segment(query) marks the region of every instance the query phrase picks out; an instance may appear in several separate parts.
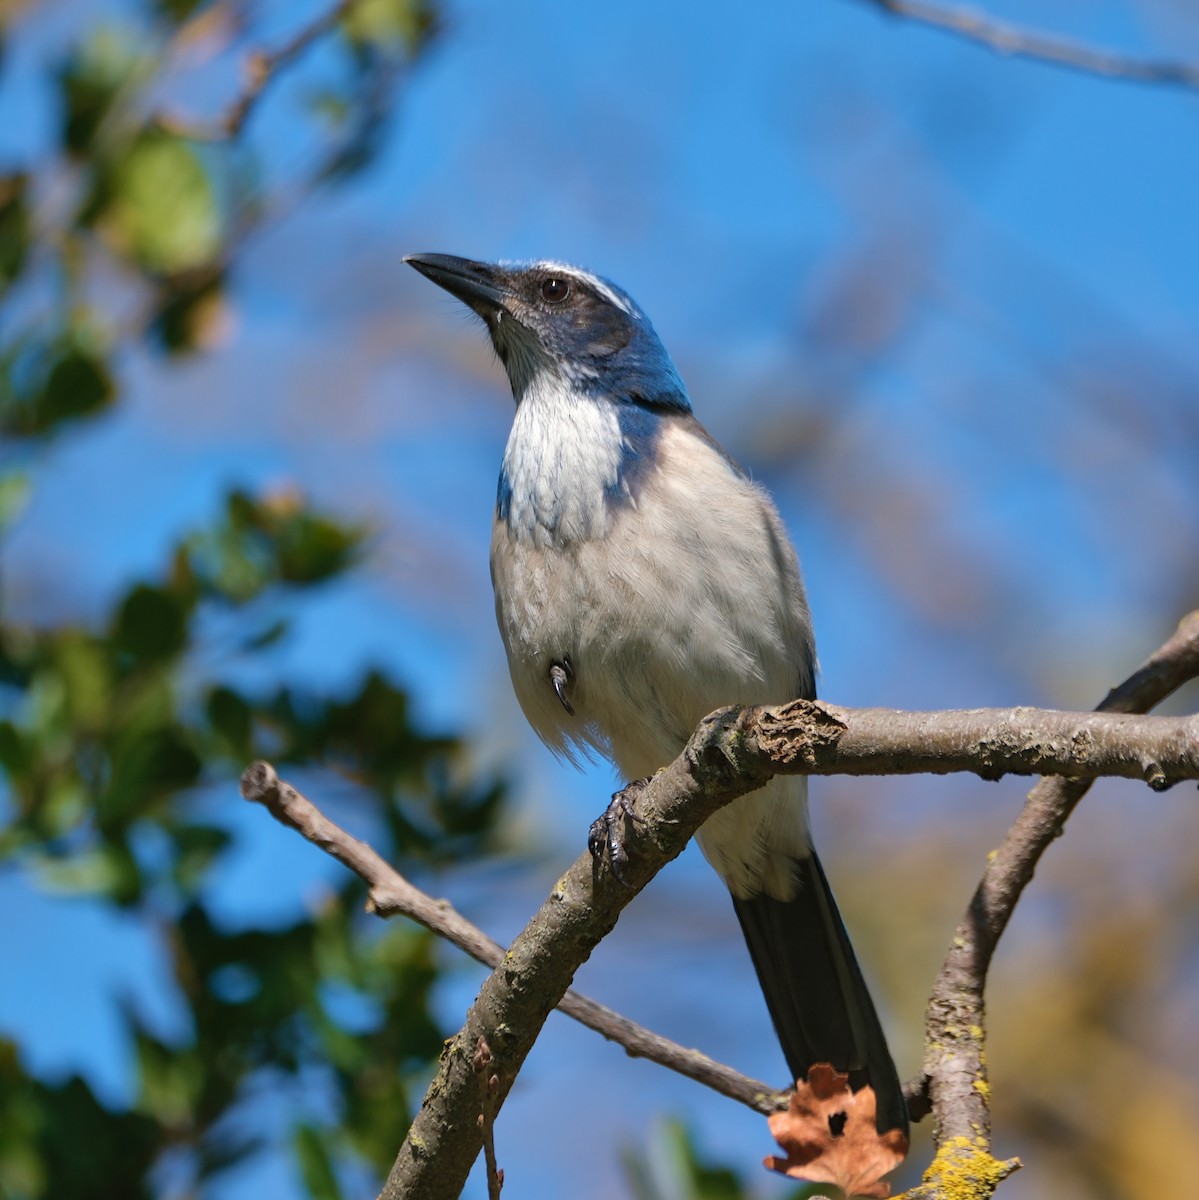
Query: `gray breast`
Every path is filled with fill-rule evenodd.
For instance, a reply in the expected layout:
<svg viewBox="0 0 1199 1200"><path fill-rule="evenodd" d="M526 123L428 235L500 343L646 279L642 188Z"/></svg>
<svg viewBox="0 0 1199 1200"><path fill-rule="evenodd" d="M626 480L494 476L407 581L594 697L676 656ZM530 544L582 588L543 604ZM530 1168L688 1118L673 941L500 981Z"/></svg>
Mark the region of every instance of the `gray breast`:
<svg viewBox="0 0 1199 1200"><path fill-rule="evenodd" d="M673 758L702 715L725 703L781 701L811 690L812 663L810 629L796 562L768 500L707 441L678 421L660 424L655 457L618 501L606 499L600 536L577 538L537 536L497 514L492 543L492 569L498 618L517 695L532 726L554 750L569 755L592 747L611 756L628 776L647 774ZM567 714L549 680L550 665L569 658L573 673L569 694L576 716Z"/></svg>

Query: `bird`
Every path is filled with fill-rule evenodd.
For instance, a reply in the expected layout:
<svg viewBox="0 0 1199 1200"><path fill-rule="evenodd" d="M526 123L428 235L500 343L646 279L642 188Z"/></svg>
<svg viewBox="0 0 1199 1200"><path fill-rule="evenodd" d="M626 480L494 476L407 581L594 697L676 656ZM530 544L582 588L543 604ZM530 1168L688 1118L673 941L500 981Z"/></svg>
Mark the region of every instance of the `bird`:
<svg viewBox="0 0 1199 1200"><path fill-rule="evenodd" d="M622 288L581 268L554 261L489 263L440 253L419 253L403 260L481 317L509 380L516 408L498 480L490 552L496 614L517 699L532 728L553 752L575 762L597 754L609 758L628 781L647 778L676 758L703 717L722 706L778 703L815 696L816 656L811 618L797 557L772 499L720 447L695 417L684 381L644 312ZM805 776L781 776L710 815L695 835L701 851L728 888L791 1076L798 1082L819 1062L848 1074L851 1088L873 1087L878 1131L907 1130L907 1108L886 1038L810 835Z"/></svg>

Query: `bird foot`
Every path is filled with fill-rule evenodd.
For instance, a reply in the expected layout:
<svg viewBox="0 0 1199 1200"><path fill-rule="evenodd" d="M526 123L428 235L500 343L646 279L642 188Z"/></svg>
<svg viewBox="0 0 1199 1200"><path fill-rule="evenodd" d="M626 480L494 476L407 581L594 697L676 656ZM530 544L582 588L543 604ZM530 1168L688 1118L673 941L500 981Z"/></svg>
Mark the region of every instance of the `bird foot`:
<svg viewBox="0 0 1199 1200"><path fill-rule="evenodd" d="M590 827L587 846L597 866L606 858L616 879L628 887L622 870L629 860L625 845L625 821L638 825L646 825L646 819L635 812L633 804L651 780L647 777L632 781L619 791L613 794L609 805L602 816L595 820Z"/></svg>

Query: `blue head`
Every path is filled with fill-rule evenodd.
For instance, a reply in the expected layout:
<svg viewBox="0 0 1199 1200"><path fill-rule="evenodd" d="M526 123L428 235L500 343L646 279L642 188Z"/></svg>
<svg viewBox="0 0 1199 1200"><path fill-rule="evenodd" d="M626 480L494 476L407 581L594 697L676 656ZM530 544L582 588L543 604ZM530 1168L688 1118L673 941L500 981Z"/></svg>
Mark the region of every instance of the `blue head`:
<svg viewBox="0 0 1199 1200"><path fill-rule="evenodd" d="M494 347L507 372L518 410L504 458L497 495L497 516L515 537L550 544L602 536L615 512L636 499L657 459L664 422L691 421L689 400L676 368L643 312L620 288L583 270L553 262L490 265L448 255L424 254L408 256L406 262L469 306L486 324Z"/></svg>
<svg viewBox="0 0 1199 1200"><path fill-rule="evenodd" d="M518 405L541 375L553 375L578 394L596 394L659 410L690 411L690 403L677 370L646 316L625 292L604 279L572 266L546 261L523 264L488 264L441 254L408 255L406 262L469 306L485 321L494 347L505 367Z"/></svg>

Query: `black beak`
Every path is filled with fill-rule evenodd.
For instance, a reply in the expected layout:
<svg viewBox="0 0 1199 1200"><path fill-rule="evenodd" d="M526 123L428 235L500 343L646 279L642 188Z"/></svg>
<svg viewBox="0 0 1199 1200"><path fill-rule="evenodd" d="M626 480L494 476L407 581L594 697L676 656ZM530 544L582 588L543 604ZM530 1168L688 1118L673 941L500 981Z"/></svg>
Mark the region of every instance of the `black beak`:
<svg viewBox="0 0 1199 1200"><path fill-rule="evenodd" d="M433 282L466 304L482 317L493 317L502 310L508 292L496 268L490 265L451 255L431 253L406 255L403 260Z"/></svg>

